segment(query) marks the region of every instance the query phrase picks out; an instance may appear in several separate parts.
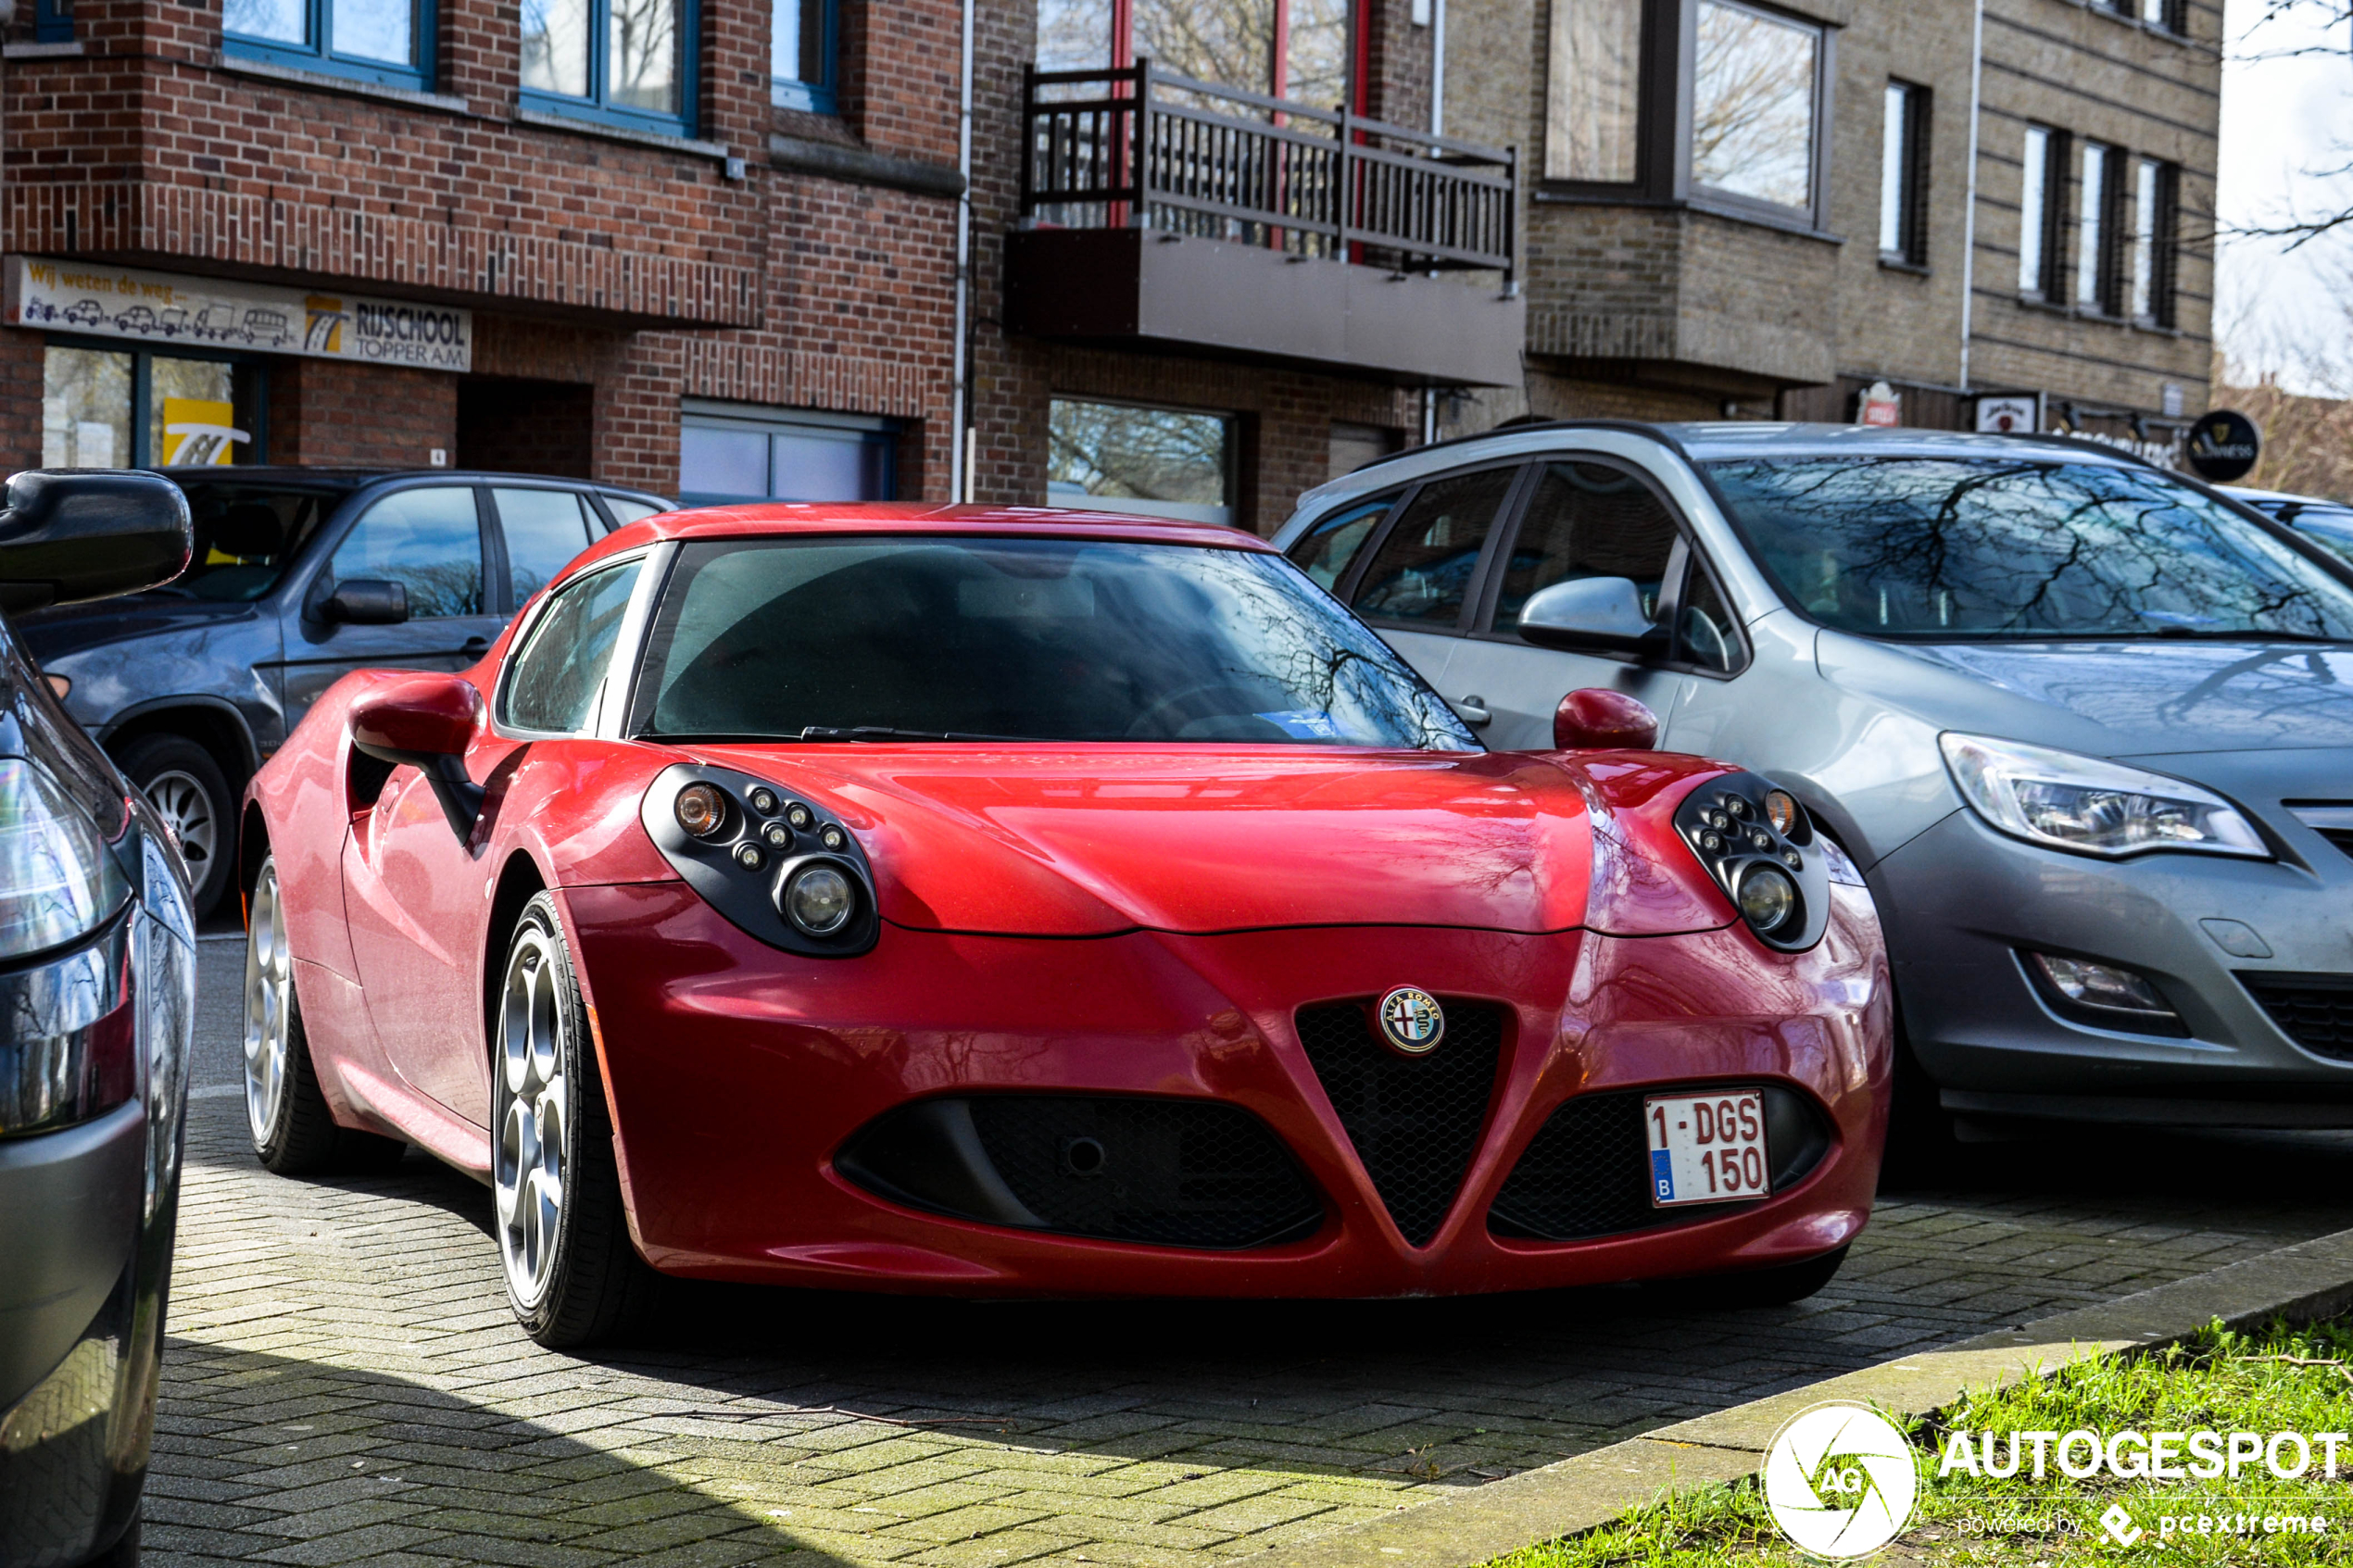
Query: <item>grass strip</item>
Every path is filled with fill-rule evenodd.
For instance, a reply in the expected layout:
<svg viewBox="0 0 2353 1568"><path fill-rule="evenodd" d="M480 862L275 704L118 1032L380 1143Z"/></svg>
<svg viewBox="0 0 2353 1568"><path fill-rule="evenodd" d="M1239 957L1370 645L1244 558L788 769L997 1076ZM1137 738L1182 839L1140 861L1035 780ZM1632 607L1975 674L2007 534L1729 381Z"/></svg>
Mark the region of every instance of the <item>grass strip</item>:
<svg viewBox="0 0 2353 1568"><path fill-rule="evenodd" d="M2299 1327L2278 1322L2246 1335L2217 1324L2160 1352L2085 1361L2010 1387L1973 1389L1935 1416L1895 1421L1909 1435L1920 1479L1919 1500L1906 1532L1865 1562L2045 1568L2075 1563L2353 1565L2353 1442L2338 1452L2336 1479L2326 1480L2317 1442L2305 1477L2282 1481L2259 1461L2214 1480L2122 1480L2108 1474L2070 1480L2052 1463L2039 1481L2026 1474L2000 1480L1965 1472L1938 1474L1953 1433L1992 1434L1999 1455L2014 1432L2344 1432L2353 1427L2353 1317ZM1755 1479L1662 1498L1609 1525L1497 1559L1489 1568L1780 1568L1816 1562L1782 1539ZM2140 1535L2120 1545L2100 1522L2118 1504Z"/></svg>

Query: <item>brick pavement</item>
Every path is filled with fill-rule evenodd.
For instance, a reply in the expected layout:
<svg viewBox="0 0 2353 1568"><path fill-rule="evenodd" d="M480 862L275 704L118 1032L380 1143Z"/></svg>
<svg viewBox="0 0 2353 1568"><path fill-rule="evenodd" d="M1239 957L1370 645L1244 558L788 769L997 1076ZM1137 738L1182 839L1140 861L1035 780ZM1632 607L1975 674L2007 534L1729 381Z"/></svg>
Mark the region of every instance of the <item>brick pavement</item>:
<svg viewBox="0 0 2353 1568"><path fill-rule="evenodd" d="M2334 1135L2061 1140L1975 1152L1945 1190L1891 1196L1833 1286L1794 1308L1711 1313L1701 1287L1387 1303L965 1303L683 1287L647 1344L586 1359L540 1350L510 1324L483 1187L415 1154L387 1177L296 1183L267 1176L245 1152L241 1099L213 1091L195 1099L146 1541L157 1563L652 1565L1204 1562L1301 1540L1396 1508L1881 1359L2184 1276L2353 1223L2353 1139ZM220 1085L234 1073L236 944L207 941L195 1083Z"/></svg>

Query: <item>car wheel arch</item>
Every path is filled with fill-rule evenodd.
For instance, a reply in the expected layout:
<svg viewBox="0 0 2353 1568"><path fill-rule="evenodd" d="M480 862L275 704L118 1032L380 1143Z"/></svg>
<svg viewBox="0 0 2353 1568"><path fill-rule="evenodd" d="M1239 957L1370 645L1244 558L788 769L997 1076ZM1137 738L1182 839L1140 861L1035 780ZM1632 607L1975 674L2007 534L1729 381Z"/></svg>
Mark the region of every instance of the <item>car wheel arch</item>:
<svg viewBox="0 0 2353 1568"><path fill-rule="evenodd" d="M154 734L174 734L198 745L212 756L233 790L241 791L258 769L258 749L245 716L228 702L218 697L186 695L148 700L132 707L111 720L101 733L101 744L110 756L118 756L127 746Z"/></svg>
<svg viewBox="0 0 2353 1568"><path fill-rule="evenodd" d="M484 937L481 970L484 1040L494 1066L498 1047L498 1007L509 947L523 910L534 897L554 884L527 849L519 847L510 850L500 869L493 895Z"/></svg>

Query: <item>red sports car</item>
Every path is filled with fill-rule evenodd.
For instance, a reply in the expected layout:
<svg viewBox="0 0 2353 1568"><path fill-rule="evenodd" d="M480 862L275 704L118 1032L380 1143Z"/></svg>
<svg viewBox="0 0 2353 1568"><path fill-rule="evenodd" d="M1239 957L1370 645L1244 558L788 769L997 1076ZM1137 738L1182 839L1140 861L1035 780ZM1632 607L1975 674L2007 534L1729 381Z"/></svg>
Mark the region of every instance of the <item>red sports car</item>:
<svg viewBox="0 0 2353 1568"><path fill-rule="evenodd" d="M1653 750L1637 720L1617 747L1493 754L1365 627L1260 539L1206 525L1028 509L768 506L663 514L618 531L573 563L472 671L355 672L331 690L254 781L245 809L247 1110L260 1160L283 1173L381 1158L410 1141L489 1183L513 1308L543 1343L583 1344L637 1320L657 1275L963 1294L1402 1297L1719 1273L1727 1300L1787 1299L1819 1287L1868 1219L1883 1137L1891 1017L1883 945L1861 880L1789 796L1753 773ZM1564 705L1564 742L1608 740L1630 702L1588 692Z"/></svg>

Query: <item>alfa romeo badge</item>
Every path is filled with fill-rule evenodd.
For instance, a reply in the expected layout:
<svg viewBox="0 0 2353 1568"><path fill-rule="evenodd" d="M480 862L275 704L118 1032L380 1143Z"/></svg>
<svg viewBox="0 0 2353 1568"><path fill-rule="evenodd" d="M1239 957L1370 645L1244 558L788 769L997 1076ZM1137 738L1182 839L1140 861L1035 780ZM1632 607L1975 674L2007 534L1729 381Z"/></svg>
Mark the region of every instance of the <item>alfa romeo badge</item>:
<svg viewBox="0 0 2353 1568"><path fill-rule="evenodd" d="M1422 1056L1435 1048L1443 1036L1445 1022L1443 1011L1436 997L1417 987L1406 986L1394 989L1382 997L1378 1008L1378 1027L1387 1045L1406 1055Z"/></svg>

